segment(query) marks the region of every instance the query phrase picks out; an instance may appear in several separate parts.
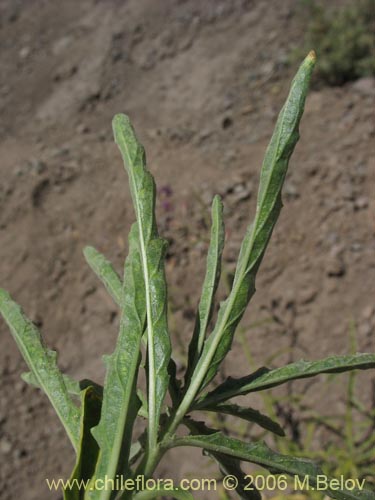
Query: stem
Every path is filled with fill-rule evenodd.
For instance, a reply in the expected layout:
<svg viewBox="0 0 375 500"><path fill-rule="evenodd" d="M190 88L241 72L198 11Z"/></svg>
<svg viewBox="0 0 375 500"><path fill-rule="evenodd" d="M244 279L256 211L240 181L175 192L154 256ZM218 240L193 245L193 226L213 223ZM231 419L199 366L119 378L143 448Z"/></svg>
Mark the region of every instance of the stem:
<svg viewBox="0 0 375 500"><path fill-rule="evenodd" d="M176 430L181 421L187 413L196 396L198 393L205 376L210 365L222 336L222 332L230 317L233 304L236 298L238 284L240 283L240 279L238 279L234 286L230 295L228 304L219 326L207 353L207 354L201 357L193 374L190 385L180 405L175 413L165 434L163 440L169 440Z"/></svg>

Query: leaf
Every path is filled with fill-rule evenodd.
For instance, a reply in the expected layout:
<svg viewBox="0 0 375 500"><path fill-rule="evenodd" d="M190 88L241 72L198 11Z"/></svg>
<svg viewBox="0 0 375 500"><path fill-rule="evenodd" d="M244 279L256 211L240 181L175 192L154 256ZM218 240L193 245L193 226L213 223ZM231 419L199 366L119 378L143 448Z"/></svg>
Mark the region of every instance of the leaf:
<svg viewBox="0 0 375 500"><path fill-rule="evenodd" d="M117 305L121 308L123 291L122 290L123 285L121 279L118 275L109 261L99 252L94 247L87 246L84 250L84 255L88 263L95 273L103 283ZM172 399L177 403L178 399L179 388L177 383L175 365L173 359L171 358L168 366L169 380L169 388ZM147 341L146 339L145 345L147 345ZM147 340L147 335L145 337Z"/></svg>
<svg viewBox="0 0 375 500"><path fill-rule="evenodd" d="M221 303L215 328L205 342L203 350L183 399L172 419L168 429L167 436L173 435L180 421L189 410L197 395L212 379L216 375L219 365L230 349L236 328L244 313L249 301L255 290L255 277L281 208L281 191L287 169L289 158L298 139L298 130L310 79L315 62L315 55L312 51L306 58L300 67L292 83L288 98L281 111L277 121L274 133L267 149L262 167L255 220L249 227L243 241L232 288L228 298Z"/></svg>
<svg viewBox="0 0 375 500"><path fill-rule="evenodd" d="M203 387L209 383L215 375L220 364L230 349L235 331L255 290L255 278L278 217L282 207L281 192L288 166L289 159L299 138L299 123L302 116L310 79L315 62L315 54L310 53L300 67L292 83L289 95L279 115L272 138L267 148L261 171L256 213L254 222L249 226L243 241L237 265L232 289L228 298L221 305L216 326L206 343L202 355L202 361L196 371Z"/></svg>
<svg viewBox="0 0 375 500"><path fill-rule="evenodd" d="M141 258L143 278L145 289L146 314L147 322L148 374L147 381L148 385L149 441L149 448L154 449L157 442L158 427L161 410L169 383L168 366L171 355L171 347L167 322L167 290L164 269L164 262L166 247L166 241L159 238L155 218L155 186L153 178L145 166L145 155L143 147L138 141L129 119L126 115L120 114L113 118L113 128L115 141L120 149L129 178L130 188L137 220L139 247Z"/></svg>
<svg viewBox="0 0 375 500"><path fill-rule="evenodd" d="M220 470L224 476L228 475L232 475L236 477L238 481L238 485L235 489L240 498L244 500L261 500L261 496L259 492L248 478L245 479L245 473L242 471L240 461L230 456L220 453L210 452L204 449L204 453L216 461L219 466ZM183 421L183 422L191 432L194 435L204 434L205 435L211 435L219 431L207 427L205 423L196 421L187 416ZM249 488L250 485L253 488Z"/></svg>
<svg viewBox="0 0 375 500"><path fill-rule="evenodd" d="M122 290L123 285L120 278L114 269L112 264L99 252L94 247L87 246L84 250L84 255L88 263L95 273L103 283L117 305L121 308L123 291ZM171 357L168 368L168 372L170 377L169 387L172 399L174 399L177 403L177 398L179 390L176 378L176 372L174 368L174 362ZM145 345L147 345L147 341L146 339ZM175 376L171 376L173 372Z"/></svg>
<svg viewBox="0 0 375 500"><path fill-rule="evenodd" d="M224 454L218 453L210 453L210 456L212 456L218 464L221 471L224 476L235 476L238 482L236 489L236 491L240 498L244 500L262 500L261 495L249 478L244 479L246 475L241 468L240 461L234 458Z"/></svg>
<svg viewBox="0 0 375 500"><path fill-rule="evenodd" d="M317 487L317 476L324 475L320 468L312 461L280 454L270 449L265 443L261 442L246 443L239 440L224 436L219 432L210 435L190 436L175 439L170 442L169 448L181 446L190 446L202 448L210 452L219 453L234 457L238 459L257 464L267 469L274 474L287 474L293 477L298 477L304 480L308 475L310 487ZM337 500L374 500L375 496L372 492L358 489L352 490L337 490L325 489L320 491Z"/></svg>
<svg viewBox="0 0 375 500"><path fill-rule="evenodd" d="M212 314L215 294L218 286L221 270L221 259L224 245L225 231L223 220L223 205L220 197L216 195L213 200L212 207L212 217L211 236L207 259L206 274L204 280L203 287L193 334L189 347L188 365L186 375L186 385L189 384L190 378L202 351L207 330Z"/></svg>
<svg viewBox="0 0 375 500"><path fill-rule="evenodd" d="M354 355L338 356L333 356L320 360L311 362L302 360L284 366L276 369L270 370L264 367L245 377L237 378L229 378L222 384L202 398L194 405L194 409L199 409L207 405L217 404L233 397L244 395L253 392L268 389L285 383L289 381L299 379L311 377L325 373L339 373L359 369L363 370L373 368L375 368L375 354L359 353Z"/></svg>
<svg viewBox="0 0 375 500"><path fill-rule="evenodd" d="M99 252L94 248L88 245L84 250L84 255L87 262L94 272L103 283L115 302L121 307L123 292L123 286L120 278L109 261Z"/></svg>
<svg viewBox="0 0 375 500"><path fill-rule="evenodd" d="M228 414L241 419L245 420L249 422L258 424L259 426L276 434L283 437L285 433L278 423L274 421L267 416L254 409L241 407L237 405L233 404L223 405L225 404L217 404L219 405L204 406L200 408L201 411L205 411Z"/></svg>
<svg viewBox="0 0 375 500"><path fill-rule="evenodd" d="M34 324L26 318L21 309L11 298L9 294L0 288L0 311L9 327L20 351L26 363L33 374L38 384L43 390L49 399L65 429L75 450L77 451L79 440L79 429L80 411L68 394L63 377L57 365L57 357L56 352L49 350L44 346L40 333Z"/></svg>
<svg viewBox="0 0 375 500"><path fill-rule="evenodd" d="M73 488L64 490L64 500L83 500L85 492L83 488L79 489L79 485L85 484L92 476L95 470L96 462L98 457L99 449L98 445L91 433L91 429L97 425L100 417L101 401L101 396L96 391L95 387L88 387L81 392L81 398L82 408L80 426L80 440L79 449L75 466L69 480Z"/></svg>
<svg viewBox="0 0 375 500"><path fill-rule="evenodd" d="M145 292L142 275L141 258L138 249L138 229L134 223L129 236L129 254L126 260L124 278L127 284L123 292L123 307L120 325L120 330L115 350L111 355L106 357L106 365L107 369L103 395L102 411L99 424L91 431L101 448L94 477L91 484L94 491L87 491L85 498L92 500L108 500L117 493L106 490L94 490L96 479L114 479L117 474L126 468L130 451L132 427L140 406L136 393L137 374L140 361L140 346L145 320Z"/></svg>
<svg viewBox="0 0 375 500"><path fill-rule="evenodd" d="M165 496L173 497L177 500L194 500L194 498L190 492L184 490L170 489L166 489L161 487L154 490L146 491L146 490L139 492L135 495L134 500L150 500L159 498L159 499Z"/></svg>

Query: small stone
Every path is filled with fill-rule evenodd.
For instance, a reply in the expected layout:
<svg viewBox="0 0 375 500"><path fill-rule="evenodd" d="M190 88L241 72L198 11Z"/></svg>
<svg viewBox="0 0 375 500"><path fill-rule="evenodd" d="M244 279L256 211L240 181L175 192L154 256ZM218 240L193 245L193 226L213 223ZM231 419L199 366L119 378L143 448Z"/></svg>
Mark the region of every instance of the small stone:
<svg viewBox="0 0 375 500"><path fill-rule="evenodd" d="M360 197L355 199L354 204L355 211L356 210L360 210L365 209L368 207L369 203L369 201L367 197L363 196Z"/></svg>
<svg viewBox="0 0 375 500"><path fill-rule="evenodd" d="M19 52L19 56L21 59L25 59L29 56L31 52L31 48L27 46L24 46Z"/></svg>
<svg viewBox="0 0 375 500"><path fill-rule="evenodd" d="M250 183L246 185L244 184L239 184L234 187L233 192L233 198L234 202L238 203L239 202L244 201L250 198L252 194L252 187Z"/></svg>
<svg viewBox="0 0 375 500"><path fill-rule="evenodd" d="M299 294L299 297L298 297L300 304L305 305L310 303L314 301L317 296L318 292L318 291L315 287L311 286L302 290Z"/></svg>
<svg viewBox="0 0 375 500"><path fill-rule="evenodd" d="M342 247L337 245L332 248L330 254L326 264L326 273L328 277L340 277L344 276L346 272L346 268L344 260L342 254Z"/></svg>
<svg viewBox="0 0 375 500"><path fill-rule="evenodd" d="M11 451L12 447L12 443L5 437L3 437L0 441L0 452L3 454L7 454Z"/></svg>
<svg viewBox="0 0 375 500"><path fill-rule="evenodd" d="M250 104L242 108L241 113L243 115L247 115L253 113L255 109L253 104Z"/></svg>
<svg viewBox="0 0 375 500"><path fill-rule="evenodd" d="M90 132L90 128L85 124L83 123L79 123L76 129L77 133L82 134L86 134Z"/></svg>
<svg viewBox="0 0 375 500"><path fill-rule="evenodd" d="M68 49L71 44L73 41L73 37L69 35L67 35L55 41L52 47L52 53L55 55L59 55Z"/></svg>
<svg viewBox="0 0 375 500"><path fill-rule="evenodd" d="M371 319L373 317L374 313L374 307L373 305L369 305L364 308L362 312L362 318L367 321Z"/></svg>
<svg viewBox="0 0 375 500"><path fill-rule="evenodd" d="M296 199L300 196L297 188L294 184L288 181L286 181L284 185L284 193L286 197L287 198L292 199Z"/></svg>
<svg viewBox="0 0 375 500"><path fill-rule="evenodd" d="M353 252L357 253L362 251L363 247L363 245L361 243L357 242L353 242L350 247L350 250Z"/></svg>

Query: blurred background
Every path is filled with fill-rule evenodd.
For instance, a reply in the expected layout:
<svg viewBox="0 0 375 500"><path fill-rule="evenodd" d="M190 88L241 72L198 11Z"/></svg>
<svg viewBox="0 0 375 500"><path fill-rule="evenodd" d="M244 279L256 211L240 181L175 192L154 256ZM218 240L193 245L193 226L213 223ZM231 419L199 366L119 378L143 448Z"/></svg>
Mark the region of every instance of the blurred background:
<svg viewBox="0 0 375 500"><path fill-rule="evenodd" d="M105 371L100 356L113 350L119 319L117 309L85 263L81 249L91 243L113 261L119 273L127 251L127 233L134 218L125 172L111 133L111 117L119 111L129 114L148 153L148 163L158 185L157 214L161 233L169 240L166 268L169 285L170 327L180 374L183 370L203 275L209 235L211 199L216 192L222 195L225 204L226 238L220 299L227 293L242 236L254 213L259 172L265 148L299 62L310 49L315 49L319 59L301 128L301 139L292 158L284 192L284 208L258 276L257 294L236 335L233 348L219 377L244 375L264 364L273 367L301 358L310 359L356 351L374 351L375 313L374 142L374 1L223 0L0 0L0 286L8 290L41 329L48 344L58 350L61 369L77 378L89 377L101 383ZM285 427L289 440L268 438L268 443L279 450L325 461L329 473L367 479L369 488L374 480L374 372L352 376L324 377L293 384L262 397L244 398L244 403L269 412ZM0 500L62 499L61 494L48 492L44 478L67 477L74 462L69 443L46 398L19 379L26 367L3 321L0 322L0 380ZM179 449L162 462L158 472L163 477L219 477L215 467L197 451ZM225 420L216 424L244 437L260 437L258 428ZM195 493L196 498L227 498L224 493ZM264 498L288 498L273 492L264 492Z"/></svg>

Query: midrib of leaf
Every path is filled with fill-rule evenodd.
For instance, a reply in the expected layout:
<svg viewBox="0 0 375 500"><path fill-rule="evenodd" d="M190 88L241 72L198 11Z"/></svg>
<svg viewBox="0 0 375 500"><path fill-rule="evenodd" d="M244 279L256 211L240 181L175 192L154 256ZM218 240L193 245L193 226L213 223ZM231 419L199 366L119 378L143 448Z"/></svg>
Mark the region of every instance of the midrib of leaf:
<svg viewBox="0 0 375 500"><path fill-rule="evenodd" d="M135 206L139 237L142 266L144 277L146 303L146 307L148 348L148 361L149 365L148 380L149 385L148 398L148 410L149 414L148 423L149 428L148 437L149 449L151 450L155 448L157 441L156 403L155 392L156 392L155 365L154 342L154 335L152 317L149 280L149 272L144 233L142 222L141 211L137 190L137 186L133 169L131 166L128 170L131 183L131 188L133 195L133 201ZM123 150L127 156L127 160L130 166L132 165L131 155L126 141L121 141Z"/></svg>

